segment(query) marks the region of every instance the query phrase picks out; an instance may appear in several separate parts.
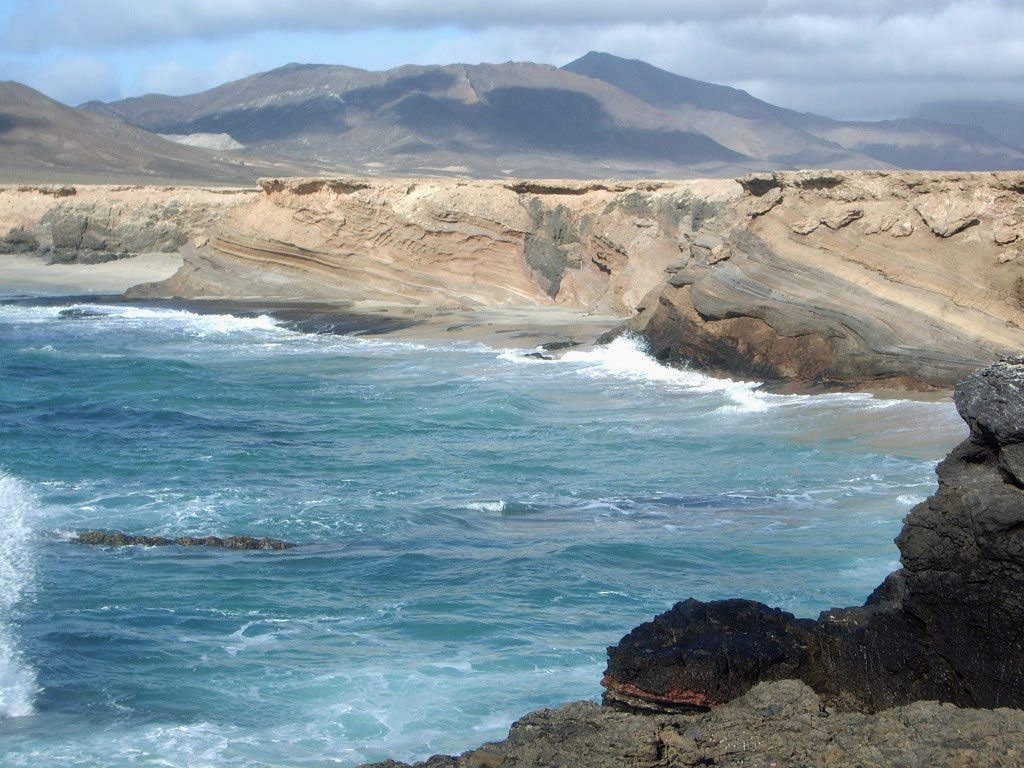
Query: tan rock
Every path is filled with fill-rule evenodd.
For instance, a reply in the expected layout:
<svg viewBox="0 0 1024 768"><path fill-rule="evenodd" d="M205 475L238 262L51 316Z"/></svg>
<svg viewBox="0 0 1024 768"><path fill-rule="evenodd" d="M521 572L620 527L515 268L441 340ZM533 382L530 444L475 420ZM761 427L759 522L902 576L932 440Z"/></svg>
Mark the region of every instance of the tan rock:
<svg viewBox="0 0 1024 768"><path fill-rule="evenodd" d="M948 238L980 222L979 206L970 198L935 195L918 202L914 207L930 230L939 237Z"/></svg>
<svg viewBox="0 0 1024 768"><path fill-rule="evenodd" d="M792 226L792 230L795 234L804 235L812 234L822 223L820 219L808 219L798 222Z"/></svg>
<svg viewBox="0 0 1024 768"><path fill-rule="evenodd" d="M1018 239L1018 233L1013 229L1009 227L997 227L993 233L993 239L996 244L1001 245L1011 244Z"/></svg>

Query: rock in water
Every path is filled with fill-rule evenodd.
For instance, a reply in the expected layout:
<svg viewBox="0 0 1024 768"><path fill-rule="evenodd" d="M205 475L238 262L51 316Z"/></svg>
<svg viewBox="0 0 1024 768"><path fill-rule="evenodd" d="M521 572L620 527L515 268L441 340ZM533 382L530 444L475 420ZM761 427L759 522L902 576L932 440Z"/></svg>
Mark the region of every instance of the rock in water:
<svg viewBox="0 0 1024 768"><path fill-rule="evenodd" d="M841 709L875 712L921 700L936 700L966 707L1024 707L1024 358L1016 358L974 372L956 388L955 402L972 433L937 468L939 491L911 511L897 540L903 568L889 575L861 607L824 611L816 621L797 619L789 614L752 601L730 600L705 603L690 599L632 631L609 651L604 694L606 704L634 710L670 712L722 704L746 693L759 682L792 678L804 681L829 704Z"/></svg>
<svg viewBox="0 0 1024 768"><path fill-rule="evenodd" d="M237 536L222 538L214 536L200 537L179 537L175 539L158 536L153 537L119 532L87 531L77 534L73 541L84 544L112 546L131 546L135 545L148 546L202 546L252 550L281 550L294 548L295 544L277 539L264 537L259 539L249 536Z"/></svg>

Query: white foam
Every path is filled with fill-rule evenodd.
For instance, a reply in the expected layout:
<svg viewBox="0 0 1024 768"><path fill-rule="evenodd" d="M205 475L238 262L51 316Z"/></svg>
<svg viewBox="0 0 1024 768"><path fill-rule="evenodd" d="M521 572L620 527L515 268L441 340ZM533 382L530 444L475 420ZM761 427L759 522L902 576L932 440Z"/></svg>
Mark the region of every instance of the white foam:
<svg viewBox="0 0 1024 768"><path fill-rule="evenodd" d="M22 481L6 473L0 472L0 530L4 531L0 539L0 718L27 716L33 713L33 699L39 690L34 670L25 662L19 649L12 617L20 601L27 596L34 582L34 560L32 556L32 534L29 524L29 519L38 506L35 499Z"/></svg>
<svg viewBox="0 0 1024 768"><path fill-rule="evenodd" d="M506 502L502 500L497 501L475 502L470 502L465 504L465 508L470 510L484 512L499 513L505 511L506 507Z"/></svg>
<svg viewBox="0 0 1024 768"><path fill-rule="evenodd" d="M281 326L278 321L267 315L252 317L240 317L228 314L201 314L183 310L123 305L74 304L63 306L25 307L3 307L0 311L0 317L22 323L38 323L51 321L61 317L61 313L73 310L87 311L89 316L67 320L75 323L126 321L141 323L154 322L192 332L198 336L229 334L239 332L272 332L278 334L291 334L295 333Z"/></svg>
<svg viewBox="0 0 1024 768"><path fill-rule="evenodd" d="M592 376L607 376L645 383L658 384L699 393L722 394L734 402L727 409L739 411L758 411L767 409L776 397L784 402L785 396L774 396L759 392L760 382L746 382L715 378L684 368L670 367L662 364L650 356L644 341L639 338L626 334L618 337L608 345L599 346L586 350L569 350L560 359L564 362L580 365Z"/></svg>

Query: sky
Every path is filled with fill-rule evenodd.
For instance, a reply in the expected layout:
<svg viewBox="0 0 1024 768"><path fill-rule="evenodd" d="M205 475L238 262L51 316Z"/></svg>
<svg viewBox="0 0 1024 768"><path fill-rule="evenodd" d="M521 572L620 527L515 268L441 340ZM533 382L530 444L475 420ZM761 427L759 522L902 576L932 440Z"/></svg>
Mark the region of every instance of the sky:
<svg viewBox="0 0 1024 768"><path fill-rule="evenodd" d="M909 115L917 104L930 100L963 98L1024 100L1024 0L585 0L446 0L440 3L417 0L0 0L0 80L17 80L71 106L95 99L106 101L153 92L180 96L292 62L337 64L379 71L400 65L531 61L561 66L591 50L640 59L677 74L740 88L773 104L841 119L882 119Z"/></svg>

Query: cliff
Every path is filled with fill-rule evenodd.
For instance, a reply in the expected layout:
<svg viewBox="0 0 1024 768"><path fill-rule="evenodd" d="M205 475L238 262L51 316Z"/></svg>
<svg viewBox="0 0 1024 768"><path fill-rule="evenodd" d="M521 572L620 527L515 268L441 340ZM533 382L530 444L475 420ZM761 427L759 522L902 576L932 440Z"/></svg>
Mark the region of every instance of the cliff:
<svg viewBox="0 0 1024 768"><path fill-rule="evenodd" d="M0 187L0 254L30 254L38 256L43 263L95 263L143 253L175 253L207 230L231 208L243 204L258 193L253 188L224 188L85 185L22 185Z"/></svg>
<svg viewBox="0 0 1024 768"><path fill-rule="evenodd" d="M627 317L622 329L646 336L656 357L723 375L759 379L781 387L803 388L860 385L949 388L969 371L1024 346L1024 259L1019 257L1024 228L1024 173L960 174L853 172L756 174L741 179L668 182L549 182L265 179L262 194L219 218L206 247L186 254L185 269L168 283L147 289L148 295L297 297L445 306L521 306L554 304Z"/></svg>
<svg viewBox="0 0 1024 768"><path fill-rule="evenodd" d="M48 249L58 258L87 260L97 253L179 249L186 263L171 280L134 289L131 296L333 301L368 308L385 303L449 308L561 306L623 317L621 331L644 335L657 358L732 377L762 380L779 390L854 387L950 388L969 371L1024 348L1024 173L804 172L753 174L739 179L629 182L367 179L265 179L259 191L159 190L152 188L81 188L65 198L60 188L0 191L0 253Z"/></svg>

